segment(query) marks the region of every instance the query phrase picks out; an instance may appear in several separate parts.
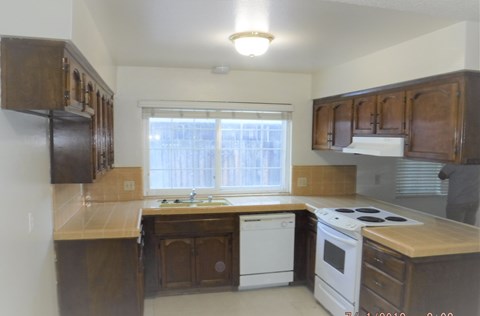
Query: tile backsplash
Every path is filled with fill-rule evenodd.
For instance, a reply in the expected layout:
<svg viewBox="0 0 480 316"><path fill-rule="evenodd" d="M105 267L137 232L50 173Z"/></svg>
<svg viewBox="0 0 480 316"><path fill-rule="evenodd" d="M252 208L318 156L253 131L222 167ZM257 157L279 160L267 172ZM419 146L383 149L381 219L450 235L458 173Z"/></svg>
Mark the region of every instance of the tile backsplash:
<svg viewBox="0 0 480 316"><path fill-rule="evenodd" d="M104 202L138 200L143 199L142 167L119 167L111 170L97 179L94 183L88 184L59 184L53 185L54 226L57 229L64 225L71 217L83 207L86 198L93 202ZM303 196L328 196L356 194L356 166L352 165L340 165L336 166L328 165L323 165L319 166L292 166L292 194Z"/></svg>
<svg viewBox="0 0 480 316"><path fill-rule="evenodd" d="M54 217L54 229L57 229L61 227L74 215L80 210L83 204L82 184L53 184L53 207Z"/></svg>
<svg viewBox="0 0 480 316"><path fill-rule="evenodd" d="M85 197L89 197L90 201L99 202L104 202L138 200L143 199L143 192L142 169L141 167L119 167L111 170L102 176L92 184L84 184L83 187Z"/></svg>
<svg viewBox="0 0 480 316"><path fill-rule="evenodd" d="M292 195L309 196L326 196L345 195L356 194L356 165L322 165L318 166L292 166Z"/></svg>
<svg viewBox="0 0 480 316"><path fill-rule="evenodd" d="M81 210L86 199L92 202L101 202L139 200L143 199L143 192L142 171L142 167L120 167L111 170L105 174L100 176L94 183L88 184L53 184L53 201L54 223L54 229L58 229L64 225L71 217Z"/></svg>

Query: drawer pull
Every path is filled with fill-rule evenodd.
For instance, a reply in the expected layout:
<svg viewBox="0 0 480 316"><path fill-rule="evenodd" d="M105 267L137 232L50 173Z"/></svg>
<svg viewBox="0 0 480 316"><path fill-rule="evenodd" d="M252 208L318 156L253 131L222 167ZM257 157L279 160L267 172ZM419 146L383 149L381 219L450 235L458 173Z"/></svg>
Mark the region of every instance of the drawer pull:
<svg viewBox="0 0 480 316"><path fill-rule="evenodd" d="M375 280L374 283L377 287L382 288L384 287L382 283Z"/></svg>
<svg viewBox="0 0 480 316"><path fill-rule="evenodd" d="M375 257L374 256L374 261L380 264L384 264L384 261L382 259Z"/></svg>

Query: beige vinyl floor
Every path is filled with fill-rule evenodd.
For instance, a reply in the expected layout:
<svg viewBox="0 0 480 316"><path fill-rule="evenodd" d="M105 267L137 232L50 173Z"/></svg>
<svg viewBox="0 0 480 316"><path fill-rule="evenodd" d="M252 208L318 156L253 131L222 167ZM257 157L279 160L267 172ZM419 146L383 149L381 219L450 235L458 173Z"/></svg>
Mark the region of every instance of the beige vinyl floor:
<svg viewBox="0 0 480 316"><path fill-rule="evenodd" d="M315 300L312 293L304 286L289 286L285 287L280 287L264 289L248 290L233 292L207 293L201 294L182 295L151 298L145 299L145 309L144 316L215 316L268 316L272 315L279 316L331 316Z"/></svg>

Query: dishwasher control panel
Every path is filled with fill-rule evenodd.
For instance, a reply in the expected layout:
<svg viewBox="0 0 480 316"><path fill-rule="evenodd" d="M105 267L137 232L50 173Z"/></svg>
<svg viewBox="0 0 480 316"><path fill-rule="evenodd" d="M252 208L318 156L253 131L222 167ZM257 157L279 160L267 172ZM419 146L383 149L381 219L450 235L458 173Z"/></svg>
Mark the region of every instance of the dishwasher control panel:
<svg viewBox="0 0 480 316"><path fill-rule="evenodd" d="M240 230L252 230L275 229L282 229L295 228L295 214L291 213L275 213L271 214L242 215L240 215Z"/></svg>

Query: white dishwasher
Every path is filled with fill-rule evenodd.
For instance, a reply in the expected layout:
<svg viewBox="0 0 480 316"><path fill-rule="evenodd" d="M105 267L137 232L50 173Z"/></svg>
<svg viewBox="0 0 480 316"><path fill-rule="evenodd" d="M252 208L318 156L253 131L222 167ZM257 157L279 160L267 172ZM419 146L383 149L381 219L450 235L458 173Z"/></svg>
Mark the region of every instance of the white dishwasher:
<svg viewBox="0 0 480 316"><path fill-rule="evenodd" d="M293 280L294 256L295 224L295 214L291 213L275 213L271 214L240 215L240 275L239 290L265 287L286 285Z"/></svg>

